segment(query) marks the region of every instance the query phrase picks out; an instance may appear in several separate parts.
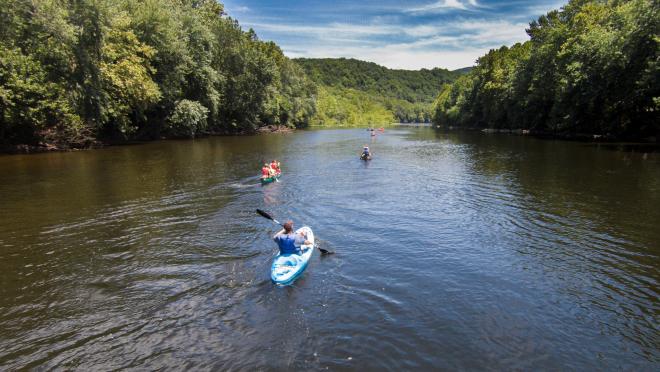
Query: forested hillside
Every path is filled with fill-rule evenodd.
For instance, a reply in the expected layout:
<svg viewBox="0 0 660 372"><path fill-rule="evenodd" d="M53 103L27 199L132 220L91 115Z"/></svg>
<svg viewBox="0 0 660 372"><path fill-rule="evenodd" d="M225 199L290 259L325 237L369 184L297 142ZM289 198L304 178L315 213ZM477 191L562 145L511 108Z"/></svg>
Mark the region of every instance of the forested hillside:
<svg viewBox="0 0 660 372"><path fill-rule="evenodd" d="M99 139L107 140L149 139L164 136L192 137L204 133L237 133L253 131L261 125L278 124L301 127L308 124L315 111L316 88L299 66L284 56L279 47L271 42L260 42L253 31L243 31L238 22L225 14L222 5L214 0L5 0L0 8L0 145L49 143L65 147L84 147Z"/></svg>
<svg viewBox="0 0 660 372"><path fill-rule="evenodd" d="M438 87L453 81L465 72L437 68L429 70L423 69L418 71L404 70L392 70L374 63L351 59L338 58L316 59L301 58L293 60L303 67L309 77L317 83L323 91L319 96L318 107L318 115L311 121L318 125L359 124L380 124L393 121L410 122L429 122L432 114L432 103L437 95ZM364 123L365 118L374 119Z"/></svg>
<svg viewBox="0 0 660 372"><path fill-rule="evenodd" d="M572 0L560 10L552 11L531 23L528 32L530 40L525 43L493 50L479 59L476 68L450 85L445 85L438 96L433 122L441 126L517 129L524 129L539 133L604 135L613 138L660 138L660 77L659 54L660 8L654 0L612 1L596 1Z"/></svg>

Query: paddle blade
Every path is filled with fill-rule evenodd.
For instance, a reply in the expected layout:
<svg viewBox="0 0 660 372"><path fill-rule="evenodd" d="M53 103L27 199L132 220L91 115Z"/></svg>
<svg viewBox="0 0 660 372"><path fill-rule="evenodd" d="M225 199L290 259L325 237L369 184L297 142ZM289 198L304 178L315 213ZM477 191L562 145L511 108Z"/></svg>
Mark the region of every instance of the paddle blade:
<svg viewBox="0 0 660 372"><path fill-rule="evenodd" d="M269 220L273 220L275 219L266 212L262 210L258 209L256 209L256 212L263 217L269 219Z"/></svg>
<svg viewBox="0 0 660 372"><path fill-rule="evenodd" d="M317 247L323 256L324 255L333 254L336 252L332 252L322 248L318 247Z"/></svg>

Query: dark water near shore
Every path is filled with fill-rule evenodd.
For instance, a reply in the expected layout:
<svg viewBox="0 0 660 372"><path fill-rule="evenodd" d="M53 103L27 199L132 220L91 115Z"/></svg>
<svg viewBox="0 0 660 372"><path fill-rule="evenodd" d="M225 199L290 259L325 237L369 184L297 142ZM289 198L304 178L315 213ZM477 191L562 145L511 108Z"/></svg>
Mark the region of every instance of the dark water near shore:
<svg viewBox="0 0 660 372"><path fill-rule="evenodd" d="M392 128L373 139L360 129L300 132L293 134L164 142L83 152L0 157L0 369L41 368L92 370L133 369L260 370L279 369L451 369L658 370L660 359L659 301L660 259L660 153L631 152L589 144L470 133L440 133L428 128ZM312 227L321 246L337 254L321 257L316 251L304 276L291 287L276 287L269 281L269 266L276 249L269 237L276 227L253 213L256 207ZM262 187L258 182L259 162L274 157L283 161L282 181ZM363 143L370 141L375 159L366 164L357 159Z"/></svg>

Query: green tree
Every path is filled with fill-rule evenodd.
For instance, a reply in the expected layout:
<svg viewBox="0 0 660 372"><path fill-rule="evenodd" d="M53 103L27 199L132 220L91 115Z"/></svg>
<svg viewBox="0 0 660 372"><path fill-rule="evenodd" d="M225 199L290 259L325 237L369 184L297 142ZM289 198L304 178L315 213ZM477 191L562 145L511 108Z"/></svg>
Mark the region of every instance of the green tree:
<svg viewBox="0 0 660 372"><path fill-rule="evenodd" d="M101 51L101 56L99 64L100 87L102 91L101 118L102 125L110 126L125 135L131 135L137 128L137 123L146 120L144 113L150 105L158 101L160 94L159 88L151 78L153 70L149 62L156 52L154 49L140 42L131 29L131 21L126 13L120 12L111 19Z"/></svg>
<svg viewBox="0 0 660 372"><path fill-rule="evenodd" d="M176 105L171 115L168 119L168 123L167 128L174 137L186 137L193 138L207 128L207 118L209 113L208 109L198 102L187 100L180 100Z"/></svg>
<svg viewBox="0 0 660 372"><path fill-rule="evenodd" d="M450 125L515 129L520 128L560 134L600 134L623 138L638 138L660 135L660 121L658 115L658 76L658 31L660 27L660 6L649 0L615 1L572 0L561 10L552 11L531 23L528 32L531 41L491 51L479 60L477 66L464 78L441 90L435 105L434 122L438 125Z"/></svg>
<svg viewBox="0 0 660 372"><path fill-rule="evenodd" d="M5 0L0 8L0 84L0 142L19 143L57 140L63 144L82 145L90 139L146 139L169 135L197 136L201 133L234 133L249 132L269 123L301 127L307 126L315 112L316 86L295 63L285 57L275 44L260 41L253 30L243 31L239 23L225 14L223 5L214 0Z"/></svg>
<svg viewBox="0 0 660 372"><path fill-rule="evenodd" d="M81 120L73 111L67 99L67 95L61 86L48 80L48 74L42 64L31 57L23 55L19 49L0 46L0 142L37 144L41 136L47 136L54 140L61 140L53 131L59 129L66 132L77 140L82 130Z"/></svg>

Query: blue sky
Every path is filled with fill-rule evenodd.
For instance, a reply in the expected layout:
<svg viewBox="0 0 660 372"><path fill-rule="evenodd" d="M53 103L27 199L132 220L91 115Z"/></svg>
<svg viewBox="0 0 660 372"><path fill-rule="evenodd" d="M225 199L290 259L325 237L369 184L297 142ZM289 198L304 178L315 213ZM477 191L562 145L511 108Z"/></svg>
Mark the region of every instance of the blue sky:
<svg viewBox="0 0 660 372"><path fill-rule="evenodd" d="M300 0L279 1L273 0L221 0L230 16L238 19L244 29L253 28L261 39L275 41L289 57L350 57L374 62L391 68L412 69L439 67L453 69L473 65L475 60L490 49L527 40L525 29L530 21L551 10L561 7L568 0L506 0L502 1L482 0L424 0L402 1L384 0L336 1Z"/></svg>

